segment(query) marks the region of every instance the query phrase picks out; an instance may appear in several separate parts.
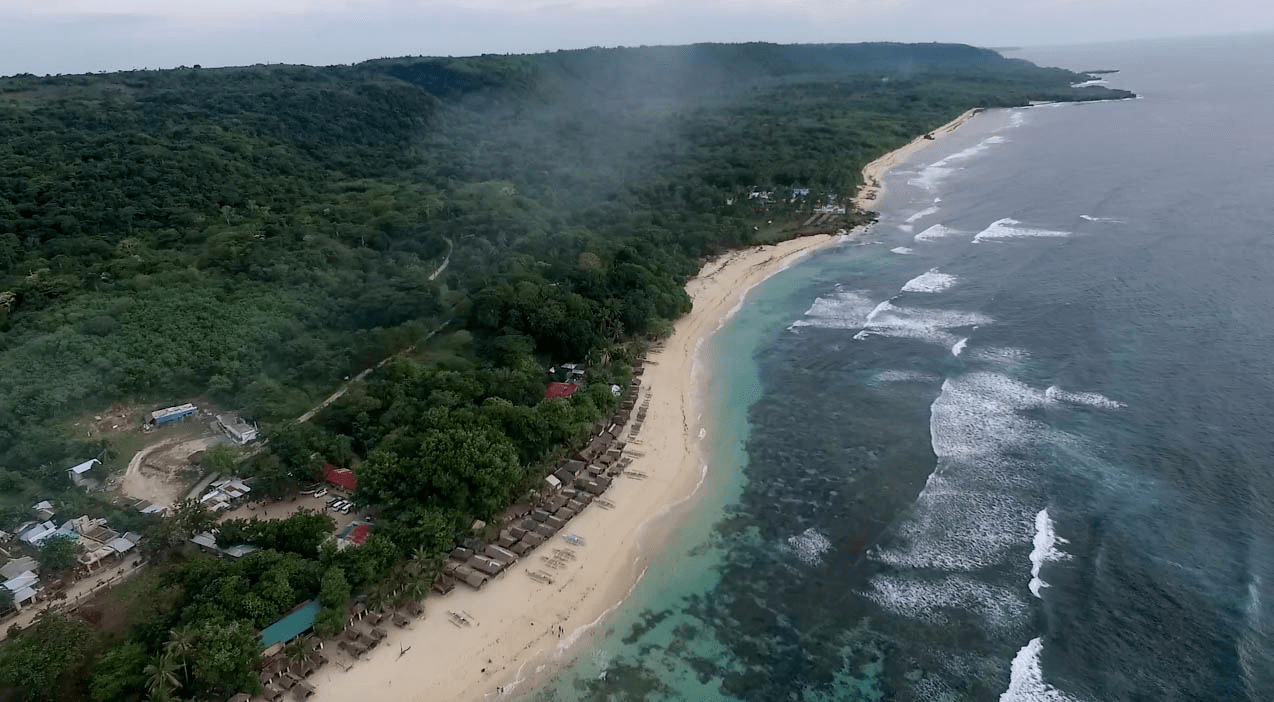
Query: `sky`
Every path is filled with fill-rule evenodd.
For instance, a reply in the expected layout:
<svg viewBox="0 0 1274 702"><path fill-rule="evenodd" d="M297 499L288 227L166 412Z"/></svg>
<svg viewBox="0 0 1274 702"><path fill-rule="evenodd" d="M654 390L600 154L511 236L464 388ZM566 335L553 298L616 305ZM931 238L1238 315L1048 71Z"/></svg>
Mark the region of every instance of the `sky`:
<svg viewBox="0 0 1274 702"><path fill-rule="evenodd" d="M0 0L0 75L73 73L201 65L205 67L267 63L339 64L389 56L535 52L584 47L755 41L786 43L877 41L951 41L990 47L1055 45L1136 39L1274 31L1274 3L1269 0L397 0L395 0Z"/></svg>

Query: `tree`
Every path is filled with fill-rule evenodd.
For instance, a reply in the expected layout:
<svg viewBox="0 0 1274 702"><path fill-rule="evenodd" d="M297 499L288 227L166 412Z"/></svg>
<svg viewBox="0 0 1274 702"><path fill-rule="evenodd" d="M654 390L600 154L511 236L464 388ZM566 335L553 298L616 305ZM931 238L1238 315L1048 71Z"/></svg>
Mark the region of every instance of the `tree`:
<svg viewBox="0 0 1274 702"><path fill-rule="evenodd" d="M244 621L222 622L210 621L202 624L198 629L199 637L193 658L195 662L192 684L193 691L203 696L228 696L238 691L253 692L259 687L260 640L251 624Z"/></svg>
<svg viewBox="0 0 1274 702"><path fill-rule="evenodd" d="M44 612L37 619L34 625L10 638L0 650L0 686L14 690L18 699L27 702L43 702L58 699L63 688L63 683L71 678L71 673L85 663L96 641L96 634L88 624L54 612Z"/></svg>
<svg viewBox="0 0 1274 702"><path fill-rule="evenodd" d="M148 663L146 649L140 642L130 640L106 651L95 663L90 684L90 692L95 702L122 702L126 700L137 700L145 693L147 682L146 668Z"/></svg>
<svg viewBox="0 0 1274 702"><path fill-rule="evenodd" d="M189 624L169 631L169 638L164 647L165 654L173 656L180 662L183 678L187 683L190 678L189 660L194 652L198 639L198 632Z"/></svg>
<svg viewBox="0 0 1274 702"><path fill-rule="evenodd" d="M181 682L177 675L178 663L170 653L165 652L154 658L151 663L143 670L147 681L146 686L152 700L156 702L166 702L171 699L173 694L180 687Z"/></svg>
<svg viewBox="0 0 1274 702"><path fill-rule="evenodd" d="M199 500L191 498L182 501L175 505L171 514L158 521L150 531L147 539L143 542L151 557L162 559L168 558L185 544L193 535L210 530L215 524L215 518Z"/></svg>
<svg viewBox="0 0 1274 702"><path fill-rule="evenodd" d="M344 607L351 594L351 588L345 576L343 569L338 566L333 566L327 570L323 577L320 590L319 599L320 603L323 607L331 609Z"/></svg>
<svg viewBox="0 0 1274 702"><path fill-rule="evenodd" d="M413 449L409 456L380 448L360 467L358 498L366 503L386 506L392 512L420 505L440 511L456 511L472 517L487 518L506 505L515 485L522 474L516 451L506 436L488 426L447 420L444 415L431 416L432 426L417 438L402 441Z"/></svg>
<svg viewBox="0 0 1274 702"><path fill-rule="evenodd" d="M204 466L208 473L229 474L234 473L237 461L235 451L225 444L218 444L208 448L203 457Z"/></svg>
<svg viewBox="0 0 1274 702"><path fill-rule="evenodd" d="M43 573L51 577L60 577L74 568L83 550L76 537L68 535L56 535L46 539L40 546L38 557Z"/></svg>

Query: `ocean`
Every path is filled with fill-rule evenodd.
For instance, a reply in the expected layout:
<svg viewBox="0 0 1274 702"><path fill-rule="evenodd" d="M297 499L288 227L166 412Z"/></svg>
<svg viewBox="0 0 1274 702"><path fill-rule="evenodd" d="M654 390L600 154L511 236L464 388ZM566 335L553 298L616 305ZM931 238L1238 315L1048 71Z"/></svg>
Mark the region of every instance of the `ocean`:
<svg viewBox="0 0 1274 702"><path fill-rule="evenodd" d="M577 660L534 696L538 700L994 700L1009 702L1274 699L1274 253L1274 35L1019 50L1009 55L1076 70L1117 69L1102 80L1138 93L1138 100L989 111L891 172L878 206L881 218L861 240L813 256L759 286L705 349L708 479L695 510L631 596Z"/></svg>

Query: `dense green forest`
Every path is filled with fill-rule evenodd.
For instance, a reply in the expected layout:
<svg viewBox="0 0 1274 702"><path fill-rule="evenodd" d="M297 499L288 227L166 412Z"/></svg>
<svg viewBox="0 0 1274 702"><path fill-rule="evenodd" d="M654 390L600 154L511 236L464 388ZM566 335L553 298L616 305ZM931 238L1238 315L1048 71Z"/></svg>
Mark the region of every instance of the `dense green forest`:
<svg viewBox="0 0 1274 702"><path fill-rule="evenodd" d="M181 554L183 538L207 523L193 507L148 528L152 571L136 588L150 587L129 628L85 635L82 622L50 618L0 650L0 682L29 699L135 700L153 697L211 698L255 685L249 658L236 657L253 632L304 599L320 597L330 622L353 592L432 578L432 562L470 521L500 513L616 403L608 385L625 381L644 339L660 337L690 305L682 286L707 255L777 235L770 221L792 222L816 205L848 200L867 161L975 107L1018 106L1033 101L1127 98L1105 87L1070 88L1085 76L1004 58L989 50L946 44L779 45L747 44L564 51L536 55L383 59L350 66L262 66L0 79L0 368L0 529L15 526L33 500L64 492L69 462L108 449L70 436L65 422L120 400L162 404L200 394L267 427L268 445L243 467L265 494L282 494L313 477L324 462L359 466L359 502L382 514L369 546L340 553L320 546L321 520L304 518L283 527L236 523L221 537L264 547L238 564ZM345 378L442 330L446 353L422 346L381 368L307 425L289 421ZM569 401L542 399L550 364L591 360L593 384ZM779 193L772 201L749 198L753 190ZM811 188L809 197L787 197L793 187ZM186 662L220 660L215 670Z"/></svg>

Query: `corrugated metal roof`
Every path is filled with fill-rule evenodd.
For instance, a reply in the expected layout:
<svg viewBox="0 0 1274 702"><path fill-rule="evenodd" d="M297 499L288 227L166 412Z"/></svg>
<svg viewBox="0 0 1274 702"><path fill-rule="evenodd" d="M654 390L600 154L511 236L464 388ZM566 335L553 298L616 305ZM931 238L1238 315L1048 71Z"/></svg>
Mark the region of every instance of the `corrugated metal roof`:
<svg viewBox="0 0 1274 702"><path fill-rule="evenodd" d="M321 607L317 600L311 600L304 603L287 615L260 632L263 647L267 648L275 644L288 642L300 635L312 627Z"/></svg>
<svg viewBox="0 0 1274 702"><path fill-rule="evenodd" d="M94 464L100 463L100 460L94 458L72 467L69 470L77 474L82 474L93 468Z"/></svg>
<svg viewBox="0 0 1274 702"><path fill-rule="evenodd" d="M110 540L106 545L117 553L122 554L133 548L135 544L131 541L123 537L120 537Z"/></svg>

